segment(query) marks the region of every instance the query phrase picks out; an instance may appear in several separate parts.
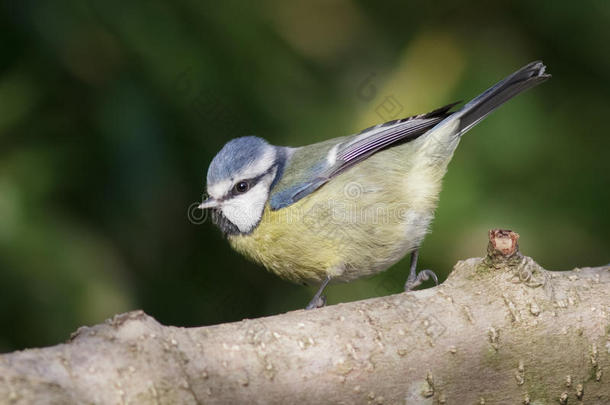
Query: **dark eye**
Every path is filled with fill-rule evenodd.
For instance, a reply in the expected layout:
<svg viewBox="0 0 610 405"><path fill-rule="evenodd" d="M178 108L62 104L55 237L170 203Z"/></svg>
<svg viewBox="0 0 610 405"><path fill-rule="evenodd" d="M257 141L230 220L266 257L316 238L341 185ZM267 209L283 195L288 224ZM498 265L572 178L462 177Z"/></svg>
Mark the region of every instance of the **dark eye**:
<svg viewBox="0 0 610 405"><path fill-rule="evenodd" d="M234 186L234 188L235 192L240 193L244 193L249 190L249 185L246 181L242 181L238 183Z"/></svg>

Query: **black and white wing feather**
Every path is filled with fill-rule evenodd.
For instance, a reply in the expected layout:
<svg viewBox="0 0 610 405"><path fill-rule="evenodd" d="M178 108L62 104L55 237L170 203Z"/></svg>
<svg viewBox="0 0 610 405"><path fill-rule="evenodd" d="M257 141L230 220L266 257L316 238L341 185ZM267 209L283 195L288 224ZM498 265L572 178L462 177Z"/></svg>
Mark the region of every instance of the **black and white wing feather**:
<svg viewBox="0 0 610 405"><path fill-rule="evenodd" d="M415 139L425 133L451 114L449 110L458 103L453 103L428 113L391 121L368 128L355 135L348 137L331 147L330 145L318 153L314 163L310 167L295 169L300 173L284 173L287 175L272 193L270 200L272 209L279 209L290 205L314 191L338 174L378 152L386 148ZM296 154L304 154L300 156L292 156L296 160L310 160L307 148L313 149L317 145L310 146L296 150Z"/></svg>
<svg viewBox="0 0 610 405"><path fill-rule="evenodd" d="M428 113L397 120L390 121L364 130L353 139L338 146L337 155L337 161L330 174L331 177L351 166L388 147L401 143L410 141L420 136L439 123L445 118L450 115L449 110L461 102L455 102Z"/></svg>

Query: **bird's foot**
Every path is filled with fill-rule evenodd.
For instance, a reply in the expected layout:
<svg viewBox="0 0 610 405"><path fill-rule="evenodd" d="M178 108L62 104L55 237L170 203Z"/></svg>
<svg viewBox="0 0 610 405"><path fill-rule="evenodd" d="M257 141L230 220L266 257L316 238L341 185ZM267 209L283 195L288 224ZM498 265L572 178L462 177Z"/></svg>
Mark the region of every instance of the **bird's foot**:
<svg viewBox="0 0 610 405"><path fill-rule="evenodd" d="M413 290L424 282L431 278L434 280L436 285L438 285L438 278L435 273L428 269L420 271L418 274L416 271L419 253L418 248L411 253L411 260L410 271L409 276L405 284L405 291L408 292Z"/></svg>
<svg viewBox="0 0 610 405"><path fill-rule="evenodd" d="M416 274L411 273L407 280L405 284L405 291L407 292L413 290L423 283L431 278L433 279L436 285L438 285L438 278L434 272L428 269L425 269Z"/></svg>
<svg viewBox="0 0 610 405"><path fill-rule="evenodd" d="M332 278L330 276L326 276L326 277L322 282L319 287L316 293L305 309L307 310L319 308L326 306L326 297L327 296L323 295L324 290Z"/></svg>
<svg viewBox="0 0 610 405"><path fill-rule="evenodd" d="M313 298L305 308L307 310L309 310L324 307L326 304L326 296L324 295L317 296L319 295L317 295L313 297Z"/></svg>

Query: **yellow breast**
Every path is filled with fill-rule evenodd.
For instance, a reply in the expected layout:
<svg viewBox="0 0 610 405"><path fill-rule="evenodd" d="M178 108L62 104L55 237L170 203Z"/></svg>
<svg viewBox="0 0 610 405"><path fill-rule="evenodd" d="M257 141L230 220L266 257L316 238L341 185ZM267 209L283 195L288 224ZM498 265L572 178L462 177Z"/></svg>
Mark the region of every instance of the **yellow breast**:
<svg viewBox="0 0 610 405"><path fill-rule="evenodd" d="M230 236L229 241L233 248L263 265L278 276L296 282L317 282L329 275L336 280L347 281L384 270L400 259L408 252L418 247L427 231L440 189L440 183L447 164L432 165L413 156L413 142L380 152L336 177L316 191L288 207L273 212L268 205L258 226L251 234Z"/></svg>

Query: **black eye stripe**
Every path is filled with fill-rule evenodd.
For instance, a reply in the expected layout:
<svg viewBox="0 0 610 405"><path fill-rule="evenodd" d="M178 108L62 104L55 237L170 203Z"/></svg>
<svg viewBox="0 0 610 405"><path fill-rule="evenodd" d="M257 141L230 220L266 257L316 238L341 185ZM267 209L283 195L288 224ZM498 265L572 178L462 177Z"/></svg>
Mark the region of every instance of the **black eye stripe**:
<svg viewBox="0 0 610 405"><path fill-rule="evenodd" d="M248 188L246 192L252 189L254 187L267 175L272 172L277 167L277 163L276 165L271 166L267 171L255 177L248 179L241 179L234 184L232 186L230 190L227 194L223 199L228 199L240 195L244 194L245 192L241 192L241 193L236 190L236 186L241 182L245 182L248 184Z"/></svg>
<svg viewBox="0 0 610 405"><path fill-rule="evenodd" d="M250 179L246 179L240 180L232 186L228 194L225 198L229 198L234 197L238 195L244 194L246 192L250 190L255 186L268 174L269 174L270 170L269 170L264 173ZM248 188L246 191L240 192L237 191L237 186L241 183L248 183Z"/></svg>

